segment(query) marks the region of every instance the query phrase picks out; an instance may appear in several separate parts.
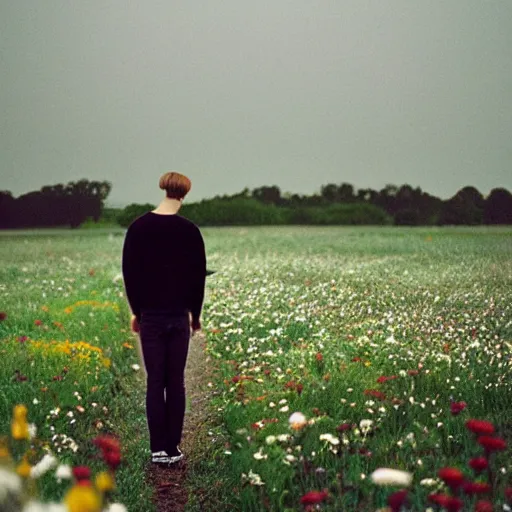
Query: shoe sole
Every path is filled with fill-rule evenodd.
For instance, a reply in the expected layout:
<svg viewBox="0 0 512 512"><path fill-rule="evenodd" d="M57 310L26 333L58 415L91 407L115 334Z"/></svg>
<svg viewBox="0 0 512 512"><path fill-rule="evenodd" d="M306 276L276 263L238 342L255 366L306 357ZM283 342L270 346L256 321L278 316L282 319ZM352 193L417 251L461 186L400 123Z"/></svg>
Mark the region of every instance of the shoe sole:
<svg viewBox="0 0 512 512"><path fill-rule="evenodd" d="M172 457L163 457L156 459L152 459L152 463L155 464L164 465L168 465L176 463L180 461L184 458L183 454L178 456Z"/></svg>

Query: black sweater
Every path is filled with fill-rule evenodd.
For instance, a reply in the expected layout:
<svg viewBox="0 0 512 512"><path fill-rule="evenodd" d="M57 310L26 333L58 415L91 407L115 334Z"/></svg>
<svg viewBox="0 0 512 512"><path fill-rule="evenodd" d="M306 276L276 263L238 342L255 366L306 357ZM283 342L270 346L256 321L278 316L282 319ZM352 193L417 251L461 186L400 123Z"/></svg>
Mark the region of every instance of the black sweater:
<svg viewBox="0 0 512 512"><path fill-rule="evenodd" d="M167 215L148 212L132 221L125 235L122 258L122 270L127 298L133 313L139 321L141 312L147 309L173 310L188 309L192 314L193 320L199 320L204 298L206 271L206 258L204 242L199 229L193 222L177 214Z"/></svg>

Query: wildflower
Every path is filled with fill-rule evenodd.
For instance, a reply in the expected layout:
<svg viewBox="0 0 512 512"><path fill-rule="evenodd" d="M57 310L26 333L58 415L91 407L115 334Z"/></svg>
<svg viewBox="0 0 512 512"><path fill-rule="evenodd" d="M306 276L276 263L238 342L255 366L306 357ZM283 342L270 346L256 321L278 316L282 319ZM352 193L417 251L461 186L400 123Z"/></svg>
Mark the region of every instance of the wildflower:
<svg viewBox="0 0 512 512"><path fill-rule="evenodd" d="M476 458L471 458L469 462L469 466L477 473L479 473L486 469L487 469L488 465L487 459L484 457L478 457Z"/></svg>
<svg viewBox="0 0 512 512"><path fill-rule="evenodd" d="M339 439L335 437L331 434L329 433L325 433L327 434L321 434L319 437L320 440L323 440L328 442L333 445L338 445L340 441L339 440Z"/></svg>
<svg viewBox="0 0 512 512"><path fill-rule="evenodd" d="M503 439L498 437L484 436L479 436L477 442L484 448L486 452L501 451L507 447L507 443Z"/></svg>
<svg viewBox="0 0 512 512"><path fill-rule="evenodd" d="M408 487L412 481L412 474L407 472L394 469L384 468L379 468L372 473L371 476L372 481L377 485L395 485Z"/></svg>
<svg viewBox="0 0 512 512"><path fill-rule="evenodd" d="M101 508L101 501L99 496L95 490L89 485L75 485L67 493L64 500L70 512L100 512Z"/></svg>
<svg viewBox="0 0 512 512"><path fill-rule="evenodd" d="M265 485L260 476L256 473L255 473L251 470L250 469L248 476L244 473L241 474L242 481L249 480L250 485L256 485L260 486Z"/></svg>
<svg viewBox="0 0 512 512"><path fill-rule="evenodd" d="M4 505L4 500L11 493L16 495L20 493L22 489L22 481L20 477L16 474L0 467L0 481L3 485L0 485L0 504Z"/></svg>
<svg viewBox="0 0 512 512"><path fill-rule="evenodd" d="M361 419L359 426L362 431L368 431L371 427L373 425L373 421L368 419L363 419L362 421Z"/></svg>
<svg viewBox="0 0 512 512"><path fill-rule="evenodd" d="M130 367L135 371L141 370L140 369L140 365L136 364L134 364Z"/></svg>
<svg viewBox="0 0 512 512"><path fill-rule="evenodd" d="M463 503L460 499L444 494L432 494L428 496L428 500L446 509L451 512L457 512L462 509Z"/></svg>
<svg viewBox="0 0 512 512"><path fill-rule="evenodd" d="M438 475L450 488L454 489L460 486L464 480L464 476L458 469L454 468L444 468L438 471Z"/></svg>
<svg viewBox="0 0 512 512"><path fill-rule="evenodd" d="M86 466L78 466L73 468L72 472L75 479L79 482L83 480L89 480L91 474L90 469Z"/></svg>
<svg viewBox="0 0 512 512"><path fill-rule="evenodd" d="M476 434L488 435L492 435L494 433L495 429L491 422L481 420L471 419L466 422L466 427L471 431Z"/></svg>
<svg viewBox="0 0 512 512"><path fill-rule="evenodd" d="M259 451L253 454L253 457L257 460L267 459L268 456L265 454L263 454L261 447Z"/></svg>
<svg viewBox="0 0 512 512"><path fill-rule="evenodd" d="M36 479L43 475L51 469L58 463L56 457L49 453L44 455L42 459L36 465L31 468L30 477Z"/></svg>
<svg viewBox="0 0 512 512"><path fill-rule="evenodd" d="M465 493L469 495L478 494L482 494L487 493L491 491L491 487L488 483L482 482L465 482L462 486Z"/></svg>
<svg viewBox="0 0 512 512"><path fill-rule="evenodd" d="M266 437L266 444L270 445L274 443L276 441L276 437L272 435L270 435Z"/></svg>
<svg viewBox="0 0 512 512"><path fill-rule="evenodd" d="M407 490L401 490L394 493L389 496L387 502L393 512L399 512L406 503L407 501Z"/></svg>
<svg viewBox="0 0 512 512"><path fill-rule="evenodd" d="M59 484L63 479L71 479L72 477L72 470L71 466L67 465L59 465L55 473L55 476Z"/></svg>
<svg viewBox="0 0 512 512"><path fill-rule="evenodd" d="M453 416L457 415L466 408L467 405L466 402L461 401L463 402L452 402L450 405L450 410Z"/></svg>
<svg viewBox="0 0 512 512"><path fill-rule="evenodd" d="M0 312L0 321L4 321L6 319L7 315L5 312L1 311Z"/></svg>
<svg viewBox="0 0 512 512"><path fill-rule="evenodd" d="M22 462L17 466L16 470L17 474L23 478L28 478L30 475L32 466L29 463L26 457L27 456L23 457Z"/></svg>
<svg viewBox="0 0 512 512"><path fill-rule="evenodd" d="M304 505L313 505L318 504L326 500L328 496L327 489L322 491L311 491L302 496L299 502Z"/></svg>
<svg viewBox="0 0 512 512"><path fill-rule="evenodd" d="M126 508L123 504L117 503L112 503L114 504L110 504L108 508L104 511L107 512L128 512Z"/></svg>
<svg viewBox="0 0 512 512"><path fill-rule="evenodd" d="M474 507L475 512L493 512L493 505L489 501L483 500L479 500L475 505L475 509Z"/></svg>
<svg viewBox="0 0 512 512"><path fill-rule="evenodd" d="M289 422L290 426L292 429L297 431L303 428L307 423L306 417L301 413L299 412L294 412L289 418Z"/></svg>
<svg viewBox="0 0 512 512"><path fill-rule="evenodd" d="M34 325L38 326L42 325L42 321L38 319L37 318L34 322Z"/></svg>
<svg viewBox="0 0 512 512"><path fill-rule="evenodd" d="M95 485L98 490L103 493L111 491L115 489L115 484L114 479L110 473L103 471L96 476L95 481Z"/></svg>
<svg viewBox="0 0 512 512"><path fill-rule="evenodd" d="M14 407L13 415L13 419L11 425L11 434L14 439L19 440L25 439L29 439L29 426L26 419L27 412L27 408L23 405L18 405Z"/></svg>

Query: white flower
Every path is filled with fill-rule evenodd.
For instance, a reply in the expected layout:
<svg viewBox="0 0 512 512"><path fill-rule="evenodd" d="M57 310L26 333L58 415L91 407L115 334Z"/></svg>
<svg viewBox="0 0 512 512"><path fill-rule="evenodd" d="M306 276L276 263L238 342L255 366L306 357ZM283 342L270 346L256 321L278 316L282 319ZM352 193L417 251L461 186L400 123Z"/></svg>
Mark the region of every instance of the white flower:
<svg viewBox="0 0 512 512"><path fill-rule="evenodd" d="M276 436L270 435L266 437L266 443L269 445L273 444L276 440Z"/></svg>
<svg viewBox="0 0 512 512"><path fill-rule="evenodd" d="M288 407L287 405L279 409L280 412L288 412L289 410L289 405Z"/></svg>
<svg viewBox="0 0 512 512"><path fill-rule="evenodd" d="M327 441L331 444L334 445L338 445L340 441L339 440L339 439L329 433L327 433L319 436L319 439L322 440Z"/></svg>
<svg viewBox="0 0 512 512"><path fill-rule="evenodd" d="M438 480L430 478L427 478L420 481L420 485L428 487L431 487L437 484L438 482Z"/></svg>
<svg viewBox="0 0 512 512"><path fill-rule="evenodd" d="M118 503L113 503L109 505L105 512L128 512L126 507L122 504Z"/></svg>
<svg viewBox="0 0 512 512"><path fill-rule="evenodd" d="M132 364L134 365L131 365L131 368L135 371L141 370L140 369L140 365L136 364Z"/></svg>
<svg viewBox="0 0 512 512"><path fill-rule="evenodd" d="M3 504L5 499L10 493L17 494L21 493L22 486L22 482L19 476L12 472L6 470L0 467L0 481L3 485L0 485L0 504Z"/></svg>
<svg viewBox="0 0 512 512"><path fill-rule="evenodd" d="M362 431L369 430L373 424L373 421L368 419L363 419L365 420L361 420L359 426Z"/></svg>
<svg viewBox="0 0 512 512"><path fill-rule="evenodd" d="M57 465L57 461L56 457L51 454L45 454L41 460L35 465L31 468L30 473L31 478L37 479L38 478Z"/></svg>
<svg viewBox="0 0 512 512"><path fill-rule="evenodd" d="M72 477L72 470L71 466L67 465L59 465L55 473L55 476L59 484L61 480L66 479L71 479Z"/></svg>
<svg viewBox="0 0 512 512"><path fill-rule="evenodd" d="M262 453L262 450L261 447L259 451L253 454L253 457L257 460L267 459L268 456L267 455Z"/></svg>
<svg viewBox="0 0 512 512"><path fill-rule="evenodd" d="M381 468L376 470L372 473L371 478L374 483L378 485L395 485L399 486L408 487L412 481L412 474L402 471L393 469L385 468Z"/></svg>
<svg viewBox="0 0 512 512"><path fill-rule="evenodd" d="M291 436L288 434L282 434L277 436L277 440L281 442L285 442L289 440Z"/></svg>
<svg viewBox="0 0 512 512"><path fill-rule="evenodd" d="M242 481L249 480L249 482L253 485L264 485L264 483L259 475L250 470L248 475L244 473L241 474Z"/></svg>
<svg viewBox="0 0 512 512"><path fill-rule="evenodd" d="M294 412L289 418L290 427L295 430L298 430L305 426L307 422L306 418L302 413L298 412Z"/></svg>

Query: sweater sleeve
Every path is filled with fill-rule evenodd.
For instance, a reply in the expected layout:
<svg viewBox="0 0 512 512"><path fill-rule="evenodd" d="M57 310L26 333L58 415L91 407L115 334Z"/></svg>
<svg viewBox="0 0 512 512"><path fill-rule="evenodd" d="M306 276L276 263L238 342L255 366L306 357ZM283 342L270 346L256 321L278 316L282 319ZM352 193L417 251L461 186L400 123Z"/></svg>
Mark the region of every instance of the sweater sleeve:
<svg viewBox="0 0 512 512"><path fill-rule="evenodd" d="M203 304L206 278L206 257L204 241L198 228L194 234L192 240L192 247L190 259L190 268L191 298L190 309L193 320L199 320Z"/></svg>
<svg viewBox="0 0 512 512"><path fill-rule="evenodd" d="M131 225L127 230L123 246L122 261L122 270L127 300L133 313L140 322L140 279L141 271L139 249L135 239L135 234Z"/></svg>

